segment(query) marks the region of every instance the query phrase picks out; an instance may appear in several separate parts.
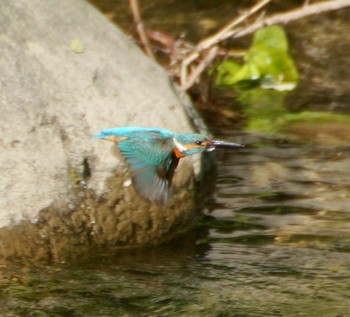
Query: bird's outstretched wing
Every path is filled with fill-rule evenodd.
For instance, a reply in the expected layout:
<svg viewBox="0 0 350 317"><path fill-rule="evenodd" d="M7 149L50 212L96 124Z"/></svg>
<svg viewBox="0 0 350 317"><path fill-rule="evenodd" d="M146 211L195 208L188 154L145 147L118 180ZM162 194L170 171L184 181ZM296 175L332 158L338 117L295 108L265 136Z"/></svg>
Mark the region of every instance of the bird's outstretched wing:
<svg viewBox="0 0 350 317"><path fill-rule="evenodd" d="M144 198L152 202L155 202L161 204L166 204L168 201L172 178L179 159L173 157L163 164L157 166L138 160L130 159L126 159L129 166L132 179L133 185L137 193ZM138 167L133 167L136 165Z"/></svg>
<svg viewBox="0 0 350 317"><path fill-rule="evenodd" d="M157 131L145 133L140 131L132 134L116 144L129 167L134 187L138 194L149 201L161 204L166 204L168 200L172 179L179 160L172 152L173 142L172 138L166 137Z"/></svg>

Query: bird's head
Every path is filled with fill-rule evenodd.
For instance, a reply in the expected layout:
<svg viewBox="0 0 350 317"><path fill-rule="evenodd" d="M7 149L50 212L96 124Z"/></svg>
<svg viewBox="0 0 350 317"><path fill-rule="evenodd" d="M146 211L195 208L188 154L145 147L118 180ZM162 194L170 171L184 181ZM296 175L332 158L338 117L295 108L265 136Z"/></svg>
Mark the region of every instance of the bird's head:
<svg viewBox="0 0 350 317"><path fill-rule="evenodd" d="M174 142L176 147L175 151L178 157L182 157L200 153L204 151L210 151L214 150L217 146L220 147L242 147L242 145L235 143L226 142L222 141L212 140L200 134L176 134L174 138Z"/></svg>

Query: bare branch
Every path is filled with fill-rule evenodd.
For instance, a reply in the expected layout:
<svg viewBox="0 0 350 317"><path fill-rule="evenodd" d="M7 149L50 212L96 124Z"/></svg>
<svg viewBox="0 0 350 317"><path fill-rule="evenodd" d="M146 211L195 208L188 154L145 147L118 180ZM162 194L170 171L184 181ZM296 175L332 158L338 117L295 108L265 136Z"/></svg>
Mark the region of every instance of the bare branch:
<svg viewBox="0 0 350 317"><path fill-rule="evenodd" d="M142 44L146 53L151 59L155 60L155 58L150 45L144 29L143 23L141 19L141 15L140 13L138 0L129 0L130 5L134 21L136 25L136 28L140 38Z"/></svg>
<svg viewBox="0 0 350 317"><path fill-rule="evenodd" d="M227 34L229 34L230 30L238 25L244 21L250 16L254 14L260 10L270 2L272 1L270 0L262 0L252 7L246 12L231 21L224 27L215 34L208 38L202 41L197 45L197 49L200 50L204 50L209 48L228 38Z"/></svg>
<svg viewBox="0 0 350 317"><path fill-rule="evenodd" d="M183 60L181 64L181 68L180 81L181 87L183 87L187 86L188 70L189 65L195 61L199 56L199 55L198 51L193 51L185 58Z"/></svg>
<svg viewBox="0 0 350 317"><path fill-rule="evenodd" d="M218 51L218 47L214 45L214 47L210 49L208 53L205 57L203 61L193 70L191 74L188 78L186 82L182 84L181 89L186 90L193 86L193 85L198 78L199 78L202 73L213 60L216 56Z"/></svg>
<svg viewBox="0 0 350 317"><path fill-rule="evenodd" d="M280 13L267 17L252 24L247 27L240 30L233 30L226 34L227 38L230 37L236 38L241 37L254 32L263 27L272 25L277 24L285 24L292 21L308 16L322 13L322 12L338 10L339 9L350 6L350 0L331 0L333 1L328 1L305 5L303 7L283 13Z"/></svg>

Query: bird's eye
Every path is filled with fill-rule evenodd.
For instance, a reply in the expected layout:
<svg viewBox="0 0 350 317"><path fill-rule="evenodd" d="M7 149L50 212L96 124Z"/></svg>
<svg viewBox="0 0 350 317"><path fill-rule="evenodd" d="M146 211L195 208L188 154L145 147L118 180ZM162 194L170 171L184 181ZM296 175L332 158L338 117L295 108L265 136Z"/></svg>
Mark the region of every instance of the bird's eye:
<svg viewBox="0 0 350 317"><path fill-rule="evenodd" d="M198 145L202 145L203 142L201 141L196 141L195 143Z"/></svg>

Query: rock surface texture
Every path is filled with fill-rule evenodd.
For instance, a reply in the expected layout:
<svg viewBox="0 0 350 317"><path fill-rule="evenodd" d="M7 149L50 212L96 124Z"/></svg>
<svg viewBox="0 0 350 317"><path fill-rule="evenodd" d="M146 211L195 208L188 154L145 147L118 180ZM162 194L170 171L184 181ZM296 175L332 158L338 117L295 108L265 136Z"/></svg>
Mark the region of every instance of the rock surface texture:
<svg viewBox="0 0 350 317"><path fill-rule="evenodd" d="M0 1L0 98L0 164L1 168L0 189L0 258L29 257L33 259L59 259L69 256L77 256L92 248L102 249L106 246L136 246L159 241L176 228L187 223L193 209L192 194L188 189L192 186L193 163L191 159L182 160L175 177L175 189L169 206L161 207L148 204L137 197L131 187L127 185L128 175L122 161L116 154L111 143L93 139L89 136L97 131L106 128L131 125L160 127L176 132L192 130L181 104L188 101L175 92L165 72L157 65L148 59L122 32L95 9L83 0L32 0Z"/></svg>

